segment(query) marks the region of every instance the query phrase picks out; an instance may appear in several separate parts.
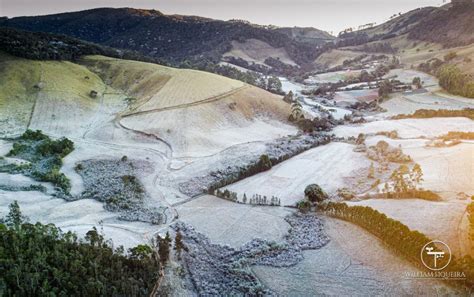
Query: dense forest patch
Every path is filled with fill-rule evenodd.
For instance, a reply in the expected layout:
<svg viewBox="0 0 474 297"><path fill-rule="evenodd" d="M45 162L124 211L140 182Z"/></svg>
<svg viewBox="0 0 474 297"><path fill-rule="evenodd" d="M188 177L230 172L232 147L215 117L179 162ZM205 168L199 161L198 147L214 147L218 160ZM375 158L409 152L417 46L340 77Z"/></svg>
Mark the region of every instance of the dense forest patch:
<svg viewBox="0 0 474 297"><path fill-rule="evenodd" d="M126 255L122 247L114 249L95 228L86 233L85 240L79 240L76 234L70 232L64 233L54 225L30 224L22 214L16 201L10 205L10 212L0 223L0 295L5 296L149 296L158 278L160 263L158 257L149 246L142 245L132 249Z"/></svg>

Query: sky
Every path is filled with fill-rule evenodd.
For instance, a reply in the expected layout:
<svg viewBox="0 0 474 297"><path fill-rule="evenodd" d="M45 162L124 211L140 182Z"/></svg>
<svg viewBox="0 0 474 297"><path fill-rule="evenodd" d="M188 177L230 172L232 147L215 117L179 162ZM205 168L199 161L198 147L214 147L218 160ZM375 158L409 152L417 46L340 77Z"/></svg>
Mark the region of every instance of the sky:
<svg viewBox="0 0 474 297"><path fill-rule="evenodd" d="M10 17L21 16L39 15L81 10L102 7L128 7L158 10L166 14L172 14L195 15L223 20L236 19L243 19L255 23L265 25L313 27L337 34L346 28L375 22L379 24L385 21L394 14L406 12L419 7L430 6L441 6L445 0L127 0L0 0L0 16L6 16Z"/></svg>

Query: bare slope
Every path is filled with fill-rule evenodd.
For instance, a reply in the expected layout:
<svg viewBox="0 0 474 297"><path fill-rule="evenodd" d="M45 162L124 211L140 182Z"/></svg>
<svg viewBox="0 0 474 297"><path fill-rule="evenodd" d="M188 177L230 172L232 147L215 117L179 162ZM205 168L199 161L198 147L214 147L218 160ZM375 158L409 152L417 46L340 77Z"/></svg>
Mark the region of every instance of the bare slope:
<svg viewBox="0 0 474 297"><path fill-rule="evenodd" d="M50 61L34 61L2 55L0 59L2 66L0 72L0 106L1 124L3 134L14 134L22 131L27 128L41 129L48 133L68 136L79 135L86 129L92 118L101 104L124 105L116 96L110 98L105 95L107 87L99 77L82 66L70 62ZM91 91L98 92L95 98L91 97Z"/></svg>
<svg viewBox="0 0 474 297"><path fill-rule="evenodd" d="M265 60L270 57L279 60L283 63L293 66L297 65L292 59L287 52L285 48L282 47L278 48L273 47L269 44L260 40L256 39L249 39L243 42L233 41L231 43L232 47L231 50L225 53L223 57L231 57L243 59L249 63L265 64Z"/></svg>
<svg viewBox="0 0 474 297"><path fill-rule="evenodd" d="M0 52L0 135L6 135L24 130L28 124L34 104L37 91L34 87L41 81L41 62L35 62L18 59Z"/></svg>
<svg viewBox="0 0 474 297"><path fill-rule="evenodd" d="M123 143L138 138L147 138L154 143L164 141L169 147L168 151L174 150L174 156L201 156L216 153L233 145L255 141L264 141L294 133L296 129L287 122L291 107L282 101L280 97L238 81L205 72L171 68L155 64L116 59L100 56L88 56L81 59L80 64L61 61L32 61L3 55L0 62L9 67L2 67L0 74L1 95L0 100L1 130L8 134L18 133L27 128L40 129L52 135L76 138L88 138L101 141L113 140L117 143Z"/></svg>
<svg viewBox="0 0 474 297"><path fill-rule="evenodd" d="M153 64L91 56L83 59L82 63L98 74L115 89L121 90L134 98L133 102L129 109L121 114L120 124L123 128L148 135L152 135L165 141L173 148L174 156L193 156L210 155L233 145L254 141L268 140L290 134L297 130L286 121L289 114L289 105L283 102L280 97L240 82L212 74L193 70L180 70Z"/></svg>

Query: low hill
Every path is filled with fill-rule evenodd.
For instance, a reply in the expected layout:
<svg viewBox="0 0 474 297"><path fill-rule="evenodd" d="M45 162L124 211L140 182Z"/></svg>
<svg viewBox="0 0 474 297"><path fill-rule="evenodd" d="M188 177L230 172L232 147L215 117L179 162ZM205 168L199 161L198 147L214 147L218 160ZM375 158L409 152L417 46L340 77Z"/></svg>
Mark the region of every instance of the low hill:
<svg viewBox="0 0 474 297"><path fill-rule="evenodd" d="M172 148L174 156L200 156L218 152L232 145L254 141L268 140L291 134L297 130L287 122L291 107L280 99L281 97L241 82L201 71L177 69L149 63L136 62L97 56L84 57L81 63L105 80L112 87L125 93L133 99L127 110L121 111L118 124L127 130L157 137L166 142Z"/></svg>
<svg viewBox="0 0 474 297"><path fill-rule="evenodd" d="M94 141L111 140L118 144L136 142L167 144L169 152L176 156L200 156L218 152L235 144L274 139L297 131L287 120L291 108L280 97L241 82L213 74L194 70L176 69L155 64L100 56L85 56L75 62L63 61L28 60L1 53L0 58L0 128L3 136L18 134L28 128L42 130L51 135L88 139Z"/></svg>
<svg viewBox="0 0 474 297"><path fill-rule="evenodd" d="M232 42L244 42L251 39L256 39L267 44L273 48L282 50L292 61L301 66L312 62L318 53L314 48L314 44L321 44L331 39L329 35L315 29L294 29L290 32L286 29L275 29L271 27L260 26L243 21L223 21L191 16L165 15L155 10L142 10L127 8L116 9L108 8L102 8L83 11L42 16L28 17L21 17L0 20L0 26L14 27L22 30L48 32L66 35L92 42L116 48L133 50L154 58L162 59L175 64L188 60L198 60L207 59L214 62L219 62L225 52L231 51L233 46ZM266 58L278 58L270 55Z"/></svg>

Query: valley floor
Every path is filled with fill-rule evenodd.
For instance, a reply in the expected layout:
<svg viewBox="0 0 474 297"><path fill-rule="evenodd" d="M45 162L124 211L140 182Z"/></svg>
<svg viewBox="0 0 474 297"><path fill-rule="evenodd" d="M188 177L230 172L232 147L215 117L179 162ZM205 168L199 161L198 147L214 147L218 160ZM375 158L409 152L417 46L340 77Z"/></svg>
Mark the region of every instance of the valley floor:
<svg viewBox="0 0 474 297"><path fill-rule="evenodd" d="M340 188L354 189L355 198L347 204L369 206L433 238L446 241L457 255L471 254L472 250L466 243L466 199L474 194L474 143L468 140L447 148L428 146L436 138L451 131L474 132L473 120L465 118L440 118L393 120L388 117L400 113L409 113L421 108L438 109L439 107L457 109L474 106L470 100L444 95L434 88L425 94L409 96L398 94L381 105L388 112L368 116L368 123L337 126L332 132L343 140L312 148L285 161L270 169L222 188L237 193L239 201L256 194L281 199L281 207L259 206L230 202L211 195L185 195L180 187L191 178L201 179L218 169L249 164L267 150L270 142L296 132L295 127L260 118L256 121L241 118L237 119L226 113L226 120L208 131L196 125L188 135L160 133L154 134L154 127L130 118L122 122L113 115L124 106L112 95L101 98L96 107L77 114L72 119L62 114L61 121L50 120L72 107L68 105L52 109L54 98L46 95L33 111L30 127L42 130L52 136L66 136L75 142L76 150L65 158L62 170L71 180L73 197L84 192L84 181L74 168L79 162L90 160L120 160L124 155L129 160L151 165L134 168L148 195L144 202L145 208L158 207L163 210L164 221L158 225L120 220L118 213L107 211L102 203L88 198L70 202L52 196L52 188L45 192L0 190L0 215L5 215L11 202L17 199L23 212L34 222L54 223L64 231L74 231L82 236L94 226L117 246L131 247L141 243L149 243L156 235L174 231L173 226L177 222L191 225L213 243L237 249L256 238L279 243L287 238L290 227L287 218L297 211L292 206L304 198L303 191L308 184L317 183L335 199ZM314 233L327 235L329 244L302 252L303 258L292 267L251 266L251 270L260 282L273 292L287 296L330 295L344 296L391 295L450 295L455 291L441 282L407 279L404 274L417 268L403 260L371 234L349 223L322 216L325 228ZM439 193L442 198L440 202L412 199L365 199L363 195L375 191L374 180L366 177L369 167L375 163L376 178L384 182L398 164L391 164L386 168L358 150L348 137L357 137L360 132L366 134L366 147L371 146L382 140L394 147L398 147L420 165L424 173L423 188ZM214 111L199 104L192 108L188 106L167 112L166 119L192 114L206 115L206 122L212 122ZM0 185L38 183L17 175L0 175ZM173 281L182 281L181 292L191 292L190 279L175 277ZM5 155L11 148L11 140L0 141L0 154ZM376 133L394 130L398 131L398 138L390 139ZM418 73L400 70L396 74L409 80ZM339 78L340 73L330 73L318 78L324 81ZM66 125L67 121L84 123L91 114L92 123L88 125ZM180 270L180 263L174 255L170 266ZM227 110L232 99L217 108ZM163 125L163 119L155 117L156 125ZM437 84L433 77L425 77L426 81Z"/></svg>

